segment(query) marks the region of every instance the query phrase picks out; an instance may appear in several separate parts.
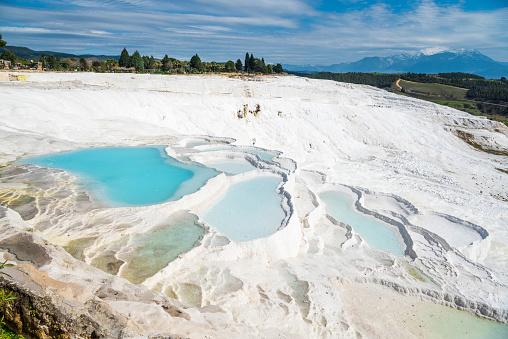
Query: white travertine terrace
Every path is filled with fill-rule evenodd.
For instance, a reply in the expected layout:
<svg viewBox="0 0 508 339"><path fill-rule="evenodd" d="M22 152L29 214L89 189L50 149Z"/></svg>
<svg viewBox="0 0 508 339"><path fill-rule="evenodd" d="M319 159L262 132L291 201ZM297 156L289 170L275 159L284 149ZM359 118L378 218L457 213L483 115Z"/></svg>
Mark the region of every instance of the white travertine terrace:
<svg viewBox="0 0 508 339"><path fill-rule="evenodd" d="M76 314L87 308L86 300L104 304L117 324L104 325L106 333L128 338L145 337L159 333L190 337L343 338L439 337L425 317L428 308L459 309L490 319L508 322L508 177L508 157L479 151L456 135L465 131L482 147L508 152L508 128L502 124L438 105L392 94L372 87L292 77L265 77L181 76L69 73L26 73L23 81L0 81L0 166L0 216L0 248L4 257L19 265L7 270L20 285L31 279L46 293L75 308ZM221 174L209 180L199 191L174 202L142 207L109 208L80 190L72 176L61 171L11 163L22 157L87 147L150 145L167 145L167 154L183 161L207 162L211 160L240 158L256 166L256 170L232 176ZM274 175L281 178L280 192L286 217L278 231L268 237L240 243L231 241L200 220L206 232L199 243L137 286L122 278L122 254L127 252L131 240L169 222L175 214L185 210L194 215L210 204L233 183L260 175ZM357 208L398 228L406 245L406 256L400 259L386 252L372 250L350 227L328 216L317 194L334 188L354 194ZM273 162L266 162L250 152L254 147L281 152ZM237 112L246 105L252 110L259 104L262 111L239 118ZM212 147L225 148L235 146L234 151L204 152ZM21 207L10 201L20 198L27 202ZM51 287L55 280L69 289ZM78 255L79 261L62 249Z"/></svg>

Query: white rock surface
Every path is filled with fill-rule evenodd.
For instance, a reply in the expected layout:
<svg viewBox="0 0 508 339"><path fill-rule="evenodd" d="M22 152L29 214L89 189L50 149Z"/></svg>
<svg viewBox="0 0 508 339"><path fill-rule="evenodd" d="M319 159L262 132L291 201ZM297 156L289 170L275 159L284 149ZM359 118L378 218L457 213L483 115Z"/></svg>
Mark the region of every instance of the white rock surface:
<svg viewBox="0 0 508 339"><path fill-rule="evenodd" d="M199 245L172 262L142 284L185 303L187 318L175 318L156 305L139 304L141 298L107 301L114 311L127 316L131 335L146 335L155 326L171 333L192 337L248 336L273 338L344 337L390 337L389 325L397 334L418 337L440 336L433 328L420 329L413 318L382 324L391 316L377 317L371 310L387 304L387 310L400 303L404 310L416 299L419 305L442 304L506 322L508 317L508 174L497 169L508 170L508 157L478 151L456 136L457 130L466 130L494 149L508 151L508 129L504 125L438 105L395 95L372 87L292 77L267 77L179 76L74 73L28 73L25 82L0 81L0 165L4 166L0 182L0 197L7 209L2 226L14 234L34 227L37 235L56 245L67 246L73 241L84 241L83 260L90 265L99 254L118 261L116 254L127 247L131 238L161 224L179 209L195 213L226 189L229 183L263 172L276 172L285 178L287 220L280 231L271 236L244 243L234 243L210 228ZM180 150L189 140L235 138L235 145L254 146L283 152L279 161L288 171L258 161L258 170L226 179L224 175L214 178L200 191L177 202L146 207L108 208L80 192L72 177L60 171L38 169L33 166L10 166L11 162L22 157L91 146L169 144L168 155L209 159L209 155L184 154ZM372 250L350 227L328 217L316 193L339 184L359 189L361 207L406 229L415 257L396 258L389 253ZM112 277L69 256L60 249L50 253L55 259L36 268L48 272L52 279L80 284L96 296L100 287L85 276ZM23 212L26 222L15 216L8 201L23 196L35 196L36 209ZM355 285L369 298L370 309L354 306ZM252 111L259 103L261 112L239 120L237 113L247 104ZM133 289L132 284L118 278L118 289ZM204 311L209 305L219 305L222 311L214 313Z"/></svg>

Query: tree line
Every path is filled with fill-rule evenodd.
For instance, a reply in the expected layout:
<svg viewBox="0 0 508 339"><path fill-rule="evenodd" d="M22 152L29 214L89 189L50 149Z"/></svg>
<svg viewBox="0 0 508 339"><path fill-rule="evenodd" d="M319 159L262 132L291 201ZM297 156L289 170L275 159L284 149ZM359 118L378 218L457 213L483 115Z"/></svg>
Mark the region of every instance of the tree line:
<svg viewBox="0 0 508 339"><path fill-rule="evenodd" d="M143 56L136 50L131 56L125 47L118 61L114 59L110 59L103 61L80 58L79 60L74 58L61 58L58 54L56 57L52 55L47 56L43 53L37 61L41 64L42 69L61 71L70 71L74 70L104 72L119 72L130 71L134 68L136 72L155 73L175 73L179 74L190 73L221 72L240 72L264 74L283 73L283 69L281 64L273 65L269 64L265 64L264 58L259 59L248 53L246 55L245 66L239 58L235 63L231 60L222 63L214 62L202 62L197 53L188 61L182 61L174 58L170 58L167 54L160 60L156 59L152 56ZM0 59L9 60L13 66L16 63L23 65L28 69L31 65L27 60L17 57L12 50L4 50L0 55ZM2 40L0 34L0 41L4 48L6 43Z"/></svg>
<svg viewBox="0 0 508 339"><path fill-rule="evenodd" d="M315 79L323 79L332 80L340 82L352 83L357 84L363 84L377 87L382 88L390 87L394 82L400 78L400 76L396 74L368 73L351 72L345 73L340 73L322 72L320 73L307 75L307 77Z"/></svg>
<svg viewBox="0 0 508 339"><path fill-rule="evenodd" d="M373 73L358 73L354 72L346 73L338 73L322 72L320 73L307 75L307 77L317 79L325 79L343 82L369 85L381 88L386 88L391 86L396 80L401 79L414 82L425 83L436 83L458 87L468 89L466 97L470 99L491 100L508 102L508 83L504 77L498 80L487 80L483 77L477 75L459 72L441 73L434 75L419 73L389 74Z"/></svg>
<svg viewBox="0 0 508 339"><path fill-rule="evenodd" d="M223 63L219 63L214 61L210 62L203 62L198 54L193 55L189 61L182 61L174 58L170 58L167 54L160 60L156 60L153 56L141 56L139 52L135 51L131 57L126 48L124 48L121 54L118 62L118 66L124 68L134 68L138 72L160 72L165 73L169 72L184 73L227 72L241 72L267 74L280 73L284 72L281 64L273 65L266 65L264 59L255 58L252 54L246 53L245 64L239 59L235 62L231 60Z"/></svg>
<svg viewBox="0 0 508 339"><path fill-rule="evenodd" d="M453 72L451 73L440 73L436 75L431 75L418 73L411 73L401 74L400 77L405 80L424 83L436 83L458 87L468 89L466 97L470 99L479 99L501 101L508 102L508 83L505 77L498 80L487 80L483 77L472 74L457 72Z"/></svg>

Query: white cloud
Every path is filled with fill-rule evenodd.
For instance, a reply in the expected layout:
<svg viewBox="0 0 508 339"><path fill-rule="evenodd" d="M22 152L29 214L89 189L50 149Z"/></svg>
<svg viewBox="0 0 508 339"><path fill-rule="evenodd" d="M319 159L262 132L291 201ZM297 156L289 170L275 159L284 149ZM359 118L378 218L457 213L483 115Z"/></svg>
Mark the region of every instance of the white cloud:
<svg viewBox="0 0 508 339"><path fill-rule="evenodd" d="M113 33L105 31L99 30L90 30L90 33L100 35L112 35Z"/></svg>
<svg viewBox="0 0 508 339"><path fill-rule="evenodd" d="M225 0L206 1L202 0L125 0L121 1L103 0L69 0L70 2L59 1L64 10L58 7L42 9L0 5L0 20L5 27L0 27L0 32L9 43L17 40L31 48L74 45L76 36L80 36L79 47L96 44L104 53L117 54L124 47L160 57L171 51L174 57L189 55L199 52L203 60L219 60L240 57L248 51L278 62L305 63L335 63L347 61L355 61L362 56L389 55L404 51L414 51L439 45L454 48L475 48L488 51L495 60L508 61L508 8L488 11L465 11L460 5L442 6L430 1L421 1L413 4L412 9L402 13L396 11L389 5L377 3L361 10L338 13L317 12L311 5L315 0L283 0L279 1ZM44 35L44 39L36 39L37 35Z"/></svg>
<svg viewBox="0 0 508 339"><path fill-rule="evenodd" d="M38 27L18 27L0 26L0 31L8 33L59 33L59 31L58 30L54 30Z"/></svg>

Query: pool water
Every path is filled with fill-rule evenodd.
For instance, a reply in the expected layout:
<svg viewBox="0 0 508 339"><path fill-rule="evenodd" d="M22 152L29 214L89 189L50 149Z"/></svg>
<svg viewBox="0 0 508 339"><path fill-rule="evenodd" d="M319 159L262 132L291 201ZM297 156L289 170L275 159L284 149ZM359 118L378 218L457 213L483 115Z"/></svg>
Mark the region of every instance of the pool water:
<svg viewBox="0 0 508 339"><path fill-rule="evenodd" d="M281 225L285 215L281 206L282 198L276 191L277 186L282 182L280 178L264 176L252 179L231 185L224 195L208 208L199 213L199 216L222 234L226 236L233 241L242 242L264 237L275 233Z"/></svg>
<svg viewBox="0 0 508 339"><path fill-rule="evenodd" d="M118 258L126 262L122 268L119 275L133 283L141 283L146 279L152 276L165 267L179 255L188 251L196 245L205 233L205 229L197 223L197 216L184 212L180 212L171 216L167 224L159 226L145 233L134 236L129 243L128 252L119 254Z"/></svg>
<svg viewBox="0 0 508 339"><path fill-rule="evenodd" d="M478 317L466 312L451 308L439 305L429 305L422 311L422 325L426 328L429 333L429 338L444 339L460 339L464 338L473 339L503 339L508 338L508 324L501 323Z"/></svg>
<svg viewBox="0 0 508 339"><path fill-rule="evenodd" d="M251 164L247 161L242 159L243 160L237 159L223 159L225 160L211 161L206 163L206 166L214 168L219 171L223 172L227 175L234 175L248 172L256 169L256 167Z"/></svg>
<svg viewBox="0 0 508 339"><path fill-rule="evenodd" d="M244 152L254 154L259 156L262 160L269 161L273 161L273 160L277 155L276 153L268 151L259 151L246 148L247 149L241 148L230 147L228 148L224 147L220 147L218 148L214 148L204 149L200 151L206 152L223 151L240 152Z"/></svg>
<svg viewBox="0 0 508 339"><path fill-rule="evenodd" d="M148 146L144 147L124 147L92 148L41 156L22 160L20 163L32 164L45 167L62 169L78 176L80 183L86 191L91 191L97 198L114 207L151 205L180 199L184 195L192 193L196 191L205 184L207 180L219 174L216 170L193 164L184 164L166 155L163 146Z"/></svg>
<svg viewBox="0 0 508 339"><path fill-rule="evenodd" d="M326 191L318 195L325 204L327 213L334 218L339 221L349 224L360 237L365 240L370 247L374 249L389 251L394 255L398 257L403 257L405 248L400 235L397 229L375 218L359 212L354 206L355 201L352 194L338 191Z"/></svg>

